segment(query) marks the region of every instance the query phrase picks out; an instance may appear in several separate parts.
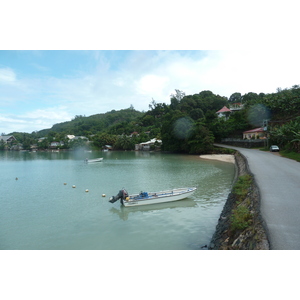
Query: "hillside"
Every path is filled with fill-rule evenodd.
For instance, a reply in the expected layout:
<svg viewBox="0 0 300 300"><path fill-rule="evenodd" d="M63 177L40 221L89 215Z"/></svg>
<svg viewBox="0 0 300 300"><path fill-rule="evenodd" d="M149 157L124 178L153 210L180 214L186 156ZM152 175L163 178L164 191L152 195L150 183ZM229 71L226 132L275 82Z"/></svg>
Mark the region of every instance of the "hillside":
<svg viewBox="0 0 300 300"><path fill-rule="evenodd" d="M66 135L86 136L93 143L89 145L101 149L107 143L120 150L133 150L136 144L155 138L162 140L162 150L166 151L195 154L213 153L214 149L213 143L228 137L242 139L244 131L260 127L264 127L268 129L269 142L278 145L282 149L300 152L300 86L296 85L289 89L278 89L276 93L266 94L247 93L243 95L234 92L229 99L215 94L210 91L205 91L192 95L186 95L178 89L172 97L169 105L152 101L147 112L139 112L132 107L117 111L113 110L103 114L96 114L88 117L80 115L75 116L73 120L53 125L52 128L30 134L18 133L14 134L19 143L26 144L28 149L41 137L47 137L44 148L53 140L64 141ZM229 107L234 104L238 104L243 109L237 110L219 118L216 112L225 106ZM68 145L65 141L65 147L74 147L77 145Z"/></svg>
<svg viewBox="0 0 300 300"><path fill-rule="evenodd" d="M129 108L118 111L113 110L102 114L97 114L86 117L86 116L79 115L75 116L73 120L56 124L52 126L52 128L39 131L37 133L40 137L48 135L50 132L70 134L79 135L90 135L95 134L101 132L107 132L113 130L117 127L121 127L126 124L133 122L135 122L144 115L144 113L137 111L132 108Z"/></svg>

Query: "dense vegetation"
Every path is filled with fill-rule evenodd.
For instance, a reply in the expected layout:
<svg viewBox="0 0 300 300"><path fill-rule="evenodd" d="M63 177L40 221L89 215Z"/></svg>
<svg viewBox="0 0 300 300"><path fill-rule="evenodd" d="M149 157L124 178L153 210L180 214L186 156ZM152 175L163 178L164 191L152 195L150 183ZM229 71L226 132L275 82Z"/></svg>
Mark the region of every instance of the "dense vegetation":
<svg viewBox="0 0 300 300"><path fill-rule="evenodd" d="M158 103L152 99L147 112L138 112L132 107L118 111L113 110L104 114L98 114L90 116L76 116L72 121L56 124L52 128L39 131L31 134L14 132L17 141L23 144L23 149L30 149L30 145L37 144L40 149L47 148L52 141L62 141L62 148L71 148L87 146L86 141L80 139L69 142L65 135L85 136L90 140L89 147L101 148L105 145L112 145L114 149L129 150L133 149L136 143L144 142L152 138L162 139L162 150L176 152L197 154L213 152L213 143L227 137L242 138L242 132L257 127L268 126L271 143L277 144L282 148L300 153L300 86L296 85L289 89L278 89L276 93L266 94L247 93L243 95L235 93L228 98L217 95L210 91L205 91L192 95L188 95L177 89L175 94L171 95L170 104ZM230 107L233 103L242 103L244 108L231 114L226 118L218 118L216 112L224 106ZM45 137L41 142L37 143L37 139ZM5 147L0 142L0 149Z"/></svg>

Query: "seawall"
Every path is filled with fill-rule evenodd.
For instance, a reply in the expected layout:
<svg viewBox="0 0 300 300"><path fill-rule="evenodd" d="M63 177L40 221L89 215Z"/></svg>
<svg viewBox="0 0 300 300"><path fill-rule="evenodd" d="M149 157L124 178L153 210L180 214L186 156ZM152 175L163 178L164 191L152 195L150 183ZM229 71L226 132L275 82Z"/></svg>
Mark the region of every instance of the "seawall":
<svg viewBox="0 0 300 300"><path fill-rule="evenodd" d="M243 230L231 230L231 217L234 211L240 204L233 192L229 194L217 224L215 232L208 248L211 250L270 250L270 244L267 237L266 227L260 213L260 197L259 190L252 173L250 172L247 160L241 153L237 152L235 154L235 163L236 169L234 183L235 184L240 176L246 175L250 175L253 179L246 197L243 201L243 205L246 206L251 215L251 224Z"/></svg>

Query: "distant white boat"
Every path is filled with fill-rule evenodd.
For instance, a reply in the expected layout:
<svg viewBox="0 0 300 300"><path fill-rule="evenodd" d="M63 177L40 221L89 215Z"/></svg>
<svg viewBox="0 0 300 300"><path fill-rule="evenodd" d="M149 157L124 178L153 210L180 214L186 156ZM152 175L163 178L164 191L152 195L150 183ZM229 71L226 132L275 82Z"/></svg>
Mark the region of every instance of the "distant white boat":
<svg viewBox="0 0 300 300"><path fill-rule="evenodd" d="M88 159L86 157L85 162L85 163L89 163L102 162L103 160L103 158Z"/></svg>
<svg viewBox="0 0 300 300"><path fill-rule="evenodd" d="M154 204L177 201L184 199L192 195L196 191L197 187L191 187L189 188L178 188L164 191L156 192L141 192L140 194L136 194L128 195L125 189L119 191L117 195L110 198L109 202L113 203L120 199L121 203L126 207L130 206L134 206Z"/></svg>

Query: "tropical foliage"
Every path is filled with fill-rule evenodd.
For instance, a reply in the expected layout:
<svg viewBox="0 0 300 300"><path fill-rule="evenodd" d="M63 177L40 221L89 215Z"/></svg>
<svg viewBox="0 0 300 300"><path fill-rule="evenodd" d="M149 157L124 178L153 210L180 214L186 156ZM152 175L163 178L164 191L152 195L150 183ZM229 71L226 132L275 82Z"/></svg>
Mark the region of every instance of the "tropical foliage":
<svg viewBox="0 0 300 300"><path fill-rule="evenodd" d="M177 90L171 95L170 104L159 103L152 99L147 112L138 112L132 107L118 111L113 110L104 114L98 114L87 117L80 115L75 116L73 120L53 125L51 129L42 130L31 134L14 132L13 134L19 143L23 144L23 149L29 149L32 144L37 144L39 149L46 149L52 141L60 141L61 148L92 147L101 149L106 145L112 145L114 149L125 150L133 150L135 144L147 141L153 138L162 139L162 150L183 153L209 153L213 151L213 143L227 137L242 138L243 131L268 125L271 142L278 145L282 148L300 152L300 86L296 85L289 89L278 89L276 93L266 94L247 93L243 95L237 91L228 98L218 95L210 91L205 91L192 95L186 95L183 91ZM243 109L234 112L227 118L219 118L216 113L224 106L230 107L236 103L242 103ZM70 142L66 135L86 136L89 140L89 144L84 140L74 140ZM43 140L38 143L37 140L43 136ZM2 142L0 149L5 148Z"/></svg>

